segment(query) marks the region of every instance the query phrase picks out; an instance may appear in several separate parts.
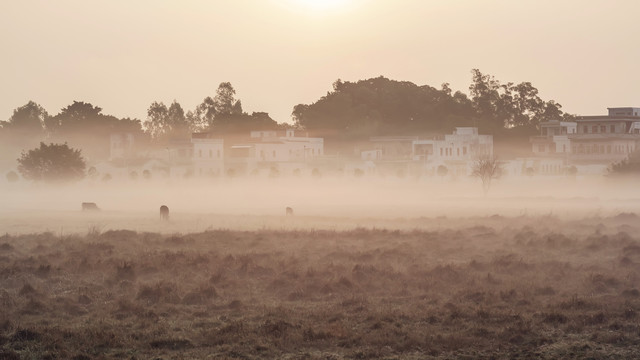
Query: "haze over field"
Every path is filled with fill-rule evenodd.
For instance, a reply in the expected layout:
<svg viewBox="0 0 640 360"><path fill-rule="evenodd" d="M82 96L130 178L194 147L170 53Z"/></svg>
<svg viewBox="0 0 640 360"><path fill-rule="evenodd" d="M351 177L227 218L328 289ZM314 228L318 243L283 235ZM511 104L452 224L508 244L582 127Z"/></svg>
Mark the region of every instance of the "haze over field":
<svg viewBox="0 0 640 360"><path fill-rule="evenodd" d="M452 181L438 178L424 180L386 178L376 179L330 178L316 179L294 178L264 179L249 178L206 180L117 182L109 183L91 182L62 186L57 185L3 184L2 191L6 194L1 208L0 233L23 233L49 231L83 234L97 227L103 230L125 228L133 230L170 233L179 232L193 232L219 228L244 230L271 229L352 229L356 227L406 229L432 228L444 217L452 220L477 217L500 216L511 218L523 216L551 216L567 219L615 216L619 214L636 212L640 206L640 200L632 183L619 183L609 178L505 178L495 182L487 197L482 194L480 180L471 178ZM158 209L161 204L169 205L171 212L171 222L163 223L158 220ZM81 202L94 202L101 208L101 212L81 212ZM289 206L295 210L295 217L286 217L284 209Z"/></svg>

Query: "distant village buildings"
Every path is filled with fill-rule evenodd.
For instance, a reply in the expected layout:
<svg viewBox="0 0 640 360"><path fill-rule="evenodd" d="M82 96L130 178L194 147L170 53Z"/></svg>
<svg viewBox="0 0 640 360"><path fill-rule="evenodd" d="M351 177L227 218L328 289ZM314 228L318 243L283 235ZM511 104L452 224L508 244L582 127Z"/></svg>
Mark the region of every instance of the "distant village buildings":
<svg viewBox="0 0 640 360"><path fill-rule="evenodd" d="M348 175L398 175L465 177L471 175L474 160L494 157L493 136L480 134L476 127L457 127L449 134L440 134L429 137L409 136L383 136L371 137L368 142L360 144L353 155L325 155L324 138L311 137L304 131L289 129L282 131L252 131L245 136L225 139L212 132L193 133L190 139L166 143L154 148L139 149L132 134L118 133L110 135L110 162L98 165L100 172L109 172L116 176L136 176L143 173L172 178L233 176L237 175L274 176L327 171ZM588 174L602 174L612 163L620 161L636 150L640 141L640 107L608 108L608 114L596 116L579 116L573 121L552 120L540 124L540 134L530 138L531 157L501 160L504 175L514 176Z"/></svg>
<svg viewBox="0 0 640 360"><path fill-rule="evenodd" d="M144 151L136 148L132 134L111 134L110 163L100 165L102 170L123 176L129 173L147 171L154 174L172 178L197 177L212 177L226 175L258 175L262 172L273 174L285 173L308 167L314 160L324 156L324 139L309 137L306 132L289 129L285 131L252 131L244 140L226 144L224 139L213 133L193 133L190 140L174 141L155 148Z"/></svg>
<svg viewBox="0 0 640 360"><path fill-rule="evenodd" d="M605 171L611 164L627 158L629 154L635 151L640 140L640 108L630 107L608 108L608 114L595 116L578 116L575 121L567 122L555 120L541 123L541 135L531 137L532 151L535 157L539 157L540 165L532 170L537 173L544 173L553 162L551 173L560 173L569 169L582 173L600 173Z"/></svg>

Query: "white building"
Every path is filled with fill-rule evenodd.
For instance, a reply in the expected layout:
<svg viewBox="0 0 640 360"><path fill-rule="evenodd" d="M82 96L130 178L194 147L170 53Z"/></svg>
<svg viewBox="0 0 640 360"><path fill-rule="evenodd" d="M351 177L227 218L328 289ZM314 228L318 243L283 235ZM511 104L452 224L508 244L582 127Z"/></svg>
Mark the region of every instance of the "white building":
<svg viewBox="0 0 640 360"><path fill-rule="evenodd" d="M640 140L640 108L623 107L621 108L608 108L608 115L602 116L582 116L577 118L577 133L570 136L572 153L570 159L572 163L581 164L608 164L622 160L635 150Z"/></svg>
<svg viewBox="0 0 640 360"><path fill-rule="evenodd" d="M194 174L197 176L215 176L222 175L224 171L224 143L223 139L213 137L212 133L192 133L191 143L193 144L193 162Z"/></svg>
<svg viewBox="0 0 640 360"><path fill-rule="evenodd" d="M577 122L569 122L554 120L540 123L541 130L541 134L530 138L532 145L532 150L535 156L568 156L571 152L571 146L569 136L577 133Z"/></svg>
<svg viewBox="0 0 640 360"><path fill-rule="evenodd" d="M251 131L249 141L232 145L227 160L226 168L238 173L250 172L256 170L276 168L281 171L292 171L297 168L306 167L308 163L324 155L324 139L309 137L306 133L289 129L283 132L271 131Z"/></svg>
<svg viewBox="0 0 640 360"><path fill-rule="evenodd" d="M478 129L474 127L456 127L452 135L451 133L435 139L421 140L414 140L412 144L412 159L424 162L427 168L434 170L441 165L446 166L450 174L461 176L470 174L473 161L479 158L488 157L493 157L493 135L482 135L478 134Z"/></svg>
<svg viewBox="0 0 640 360"><path fill-rule="evenodd" d="M623 160L636 149L640 140L640 108L623 107L621 108L608 108L608 114L597 116L583 116L577 117L575 122L565 122L556 120L541 123L541 135L531 137L532 150L535 156L562 158L567 166L574 165L581 169L588 165L598 165L600 169L604 169L612 163Z"/></svg>

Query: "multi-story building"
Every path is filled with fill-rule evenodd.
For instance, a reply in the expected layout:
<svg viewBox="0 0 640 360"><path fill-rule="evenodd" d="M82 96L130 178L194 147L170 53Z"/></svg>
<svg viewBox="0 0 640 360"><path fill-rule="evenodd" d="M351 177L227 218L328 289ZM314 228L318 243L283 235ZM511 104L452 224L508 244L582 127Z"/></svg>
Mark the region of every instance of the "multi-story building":
<svg viewBox="0 0 640 360"><path fill-rule="evenodd" d="M193 146L193 163L194 171L196 176L211 176L222 175L224 171L224 140L216 137L211 133L193 133L192 135L191 142Z"/></svg>
<svg viewBox="0 0 640 360"><path fill-rule="evenodd" d="M239 173L246 173L263 169L275 169L286 171L302 168L308 163L324 155L324 139L311 137L300 131L289 129L283 132L271 131L254 131L250 133L250 137L247 141L235 144L230 147L230 152L226 159L226 168L232 172Z"/></svg>
<svg viewBox="0 0 640 360"><path fill-rule="evenodd" d="M608 108L608 115L598 116L581 116L576 119L577 125L577 133L569 136L571 143L571 153L570 162L580 164L587 164L591 163L608 164L625 159L631 152L635 151L637 145L640 140L640 108L626 107L622 108Z"/></svg>
<svg viewBox="0 0 640 360"><path fill-rule="evenodd" d="M470 169L474 160L485 157L493 157L493 135L480 135L477 128L473 127L457 127L452 134L447 134L443 136L425 140L415 140L412 144L412 156L413 160L421 161L425 163L428 168L434 169L441 165L447 167L450 173L454 175L464 176L470 174Z"/></svg>
<svg viewBox="0 0 640 360"><path fill-rule="evenodd" d="M577 123L555 120L540 123L541 130L541 134L537 136L532 136L530 140L532 144L532 150L535 156L568 156L571 152L571 147L569 137L577 132Z"/></svg>
<svg viewBox="0 0 640 360"><path fill-rule="evenodd" d="M531 137L532 149L535 156L563 158L566 166L575 165L600 165L603 169L615 162L625 159L629 154L635 150L640 139L640 108L628 107L608 108L608 114L596 116L578 116L573 123L555 120L541 123L541 135Z"/></svg>

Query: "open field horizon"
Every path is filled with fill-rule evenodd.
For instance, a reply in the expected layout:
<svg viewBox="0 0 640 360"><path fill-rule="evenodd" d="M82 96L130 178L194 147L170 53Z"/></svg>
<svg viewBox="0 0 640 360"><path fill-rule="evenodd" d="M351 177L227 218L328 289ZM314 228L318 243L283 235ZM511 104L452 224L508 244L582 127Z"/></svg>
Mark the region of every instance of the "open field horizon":
<svg viewBox="0 0 640 360"><path fill-rule="evenodd" d="M94 229L107 230L127 229L137 231L168 233L198 232L210 229L251 230L270 229L324 229L347 230L355 228L425 229L450 220L496 216L511 218L526 216L554 216L564 219L611 217L620 213L640 213L640 197L632 197L635 184L606 178L586 177L582 178L512 178L495 181L487 196L483 195L479 181L460 179L455 181L402 179L351 179L327 178L313 180L295 178L273 179L214 179L210 181L148 181L101 183L86 182L59 186L21 183L6 183L1 185L5 194L0 212L0 233L20 234L46 231L83 234ZM170 222L160 222L158 210L162 204L170 207ZM102 211L82 212L81 202L95 202ZM285 217L285 207L293 207L294 217Z"/></svg>

